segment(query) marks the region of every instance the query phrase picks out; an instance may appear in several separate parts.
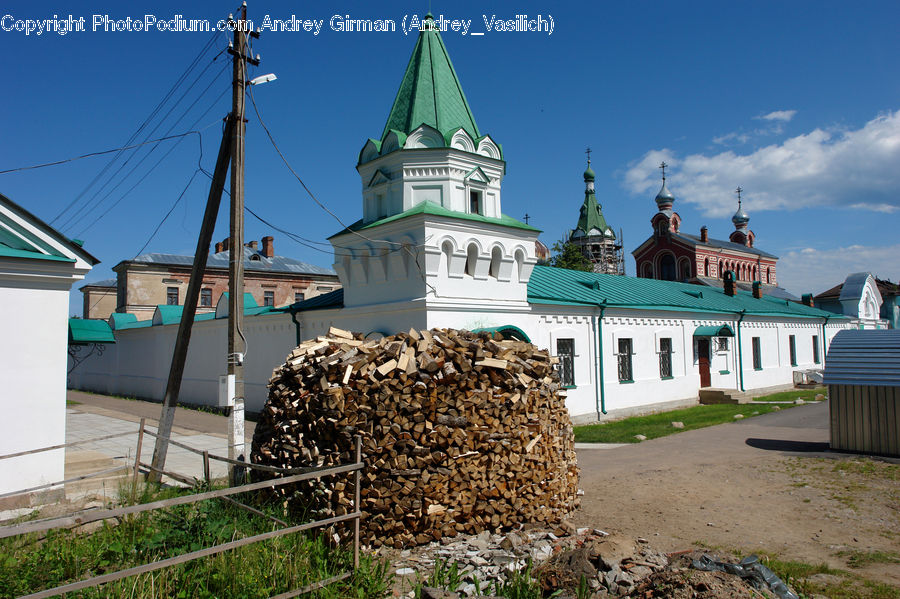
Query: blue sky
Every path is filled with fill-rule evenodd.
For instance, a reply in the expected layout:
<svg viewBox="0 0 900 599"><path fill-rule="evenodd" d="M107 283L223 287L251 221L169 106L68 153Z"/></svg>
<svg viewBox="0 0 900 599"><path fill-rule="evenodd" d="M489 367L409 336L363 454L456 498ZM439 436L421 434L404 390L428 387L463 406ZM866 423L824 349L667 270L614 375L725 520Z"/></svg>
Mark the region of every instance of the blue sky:
<svg viewBox="0 0 900 599"><path fill-rule="evenodd" d="M434 16L471 20L469 34L442 34L480 129L503 144L507 164L502 211L519 219L527 212L549 246L575 224L583 195L584 148L590 145L598 195L609 223L624 232L627 273L635 273L630 252L649 235L661 158L669 162L669 185L688 233L707 225L713 237L728 238L738 184L760 248L780 256L779 282L795 294L824 291L859 269L898 281L896 230L900 205L900 83L898 73L900 5L896 2L664 2L588 3L533 2L444 4L432 0ZM86 248L102 260L86 280L108 279L116 262L136 256L174 204L174 209L144 251L192 253L210 180L198 173L176 206L175 202L200 164L212 171L223 118L230 106L230 70L225 53L212 60L228 43L224 33L92 31L93 14L118 19L223 19L236 5L212 2L172 3L84 2L75 10L60 2L8 2L3 10L0 47L7 59L0 171L123 146L207 43L195 68L137 138L200 129L175 147L172 141L125 154L101 175L112 154L41 169L0 174L0 191L70 235L84 239ZM366 138L380 135L414 43L414 34L334 31L328 25L333 15L396 21L428 10L428 3L284 2L251 2L250 18L324 20L321 32L265 32L254 45L263 62L251 75L275 72L279 79L254 90L261 114L290 162L322 201L348 224L361 216L361 184L354 165ZM275 153L252 111L248 109L246 204L266 220L315 243L303 246L247 215L246 239L275 235L276 252L327 267L333 261L324 240L342 226L312 202ZM485 31L484 16L511 19L518 14L553 19L553 33ZM85 17L86 32L29 34L14 29L17 20L64 17ZM225 201L214 239L227 237ZM80 312L80 292L73 292L72 313Z"/></svg>

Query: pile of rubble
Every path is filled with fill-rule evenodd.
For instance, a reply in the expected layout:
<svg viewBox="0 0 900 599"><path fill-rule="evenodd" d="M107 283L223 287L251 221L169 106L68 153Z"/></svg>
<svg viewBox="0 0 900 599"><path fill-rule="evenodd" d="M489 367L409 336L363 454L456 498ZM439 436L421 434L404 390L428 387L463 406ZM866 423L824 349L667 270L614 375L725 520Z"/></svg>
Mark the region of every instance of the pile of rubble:
<svg viewBox="0 0 900 599"><path fill-rule="evenodd" d="M653 550L645 538L633 539L599 530L586 528L576 529L565 522L553 531L534 529L498 534L485 531L477 535L462 535L403 551L387 550L382 552L393 564L399 580L397 587L399 596L414 597L413 587L427 580L436 570L443 569L445 581L453 577L447 574L454 563L459 582L453 590L424 587L421 596L425 599L494 599L478 593L488 593L494 589L493 581L506 579L511 572L524 570L531 563L531 576L540 582L545 597L560 590L559 599L573 599L577 596L604 599L617 597L649 599L658 597L710 599L715 598L774 597L765 591L756 590L739 577L721 572L698 571L692 568L691 560L700 556L700 551L666 554Z"/></svg>

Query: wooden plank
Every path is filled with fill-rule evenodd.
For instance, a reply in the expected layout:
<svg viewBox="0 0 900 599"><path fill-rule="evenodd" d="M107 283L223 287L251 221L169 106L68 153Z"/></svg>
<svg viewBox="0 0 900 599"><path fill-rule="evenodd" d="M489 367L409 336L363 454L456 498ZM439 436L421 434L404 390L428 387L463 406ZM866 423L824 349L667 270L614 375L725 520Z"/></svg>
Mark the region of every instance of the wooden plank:
<svg viewBox="0 0 900 599"><path fill-rule="evenodd" d="M484 366L503 369L506 369L508 365L508 360L503 360L491 358L484 358L475 362L475 366Z"/></svg>
<svg viewBox="0 0 900 599"><path fill-rule="evenodd" d="M380 375L385 376L389 373L393 371L398 365L397 359L392 359L387 362L376 368L376 370Z"/></svg>
<svg viewBox="0 0 900 599"><path fill-rule="evenodd" d="M133 432L125 432L113 434L95 438L77 441L34 449L5 455L0 455L0 460L18 457L48 451L81 445L114 438L136 434L137 430Z"/></svg>
<svg viewBox="0 0 900 599"><path fill-rule="evenodd" d="M525 448L525 453L530 453L531 451L535 446L541 440L542 436L542 434L538 434L535 438L530 441Z"/></svg>
<svg viewBox="0 0 900 599"><path fill-rule="evenodd" d="M93 510L50 519L21 523L0 528L0 539L32 532L38 532L60 527L70 527L106 519L168 507L193 503L198 501L237 494L332 475L361 470L365 465L360 463L323 468L300 474L206 492L147 503L104 510Z"/></svg>
<svg viewBox="0 0 900 599"><path fill-rule="evenodd" d="M129 469L133 468L127 464L122 465L83 475L63 480L56 482L48 483L26 489L16 490L11 492L0 494L0 499L13 496L27 493L48 488L95 477L125 469Z"/></svg>
<svg viewBox="0 0 900 599"><path fill-rule="evenodd" d="M298 589L270 597L269 599L289 599L304 594L308 593L311 591L323 588L339 581L349 578L353 573L349 571L338 575L310 584Z"/></svg>
<svg viewBox="0 0 900 599"><path fill-rule="evenodd" d="M328 335L334 337L338 337L353 340L354 338L353 334L349 331L344 330L333 326L331 326L328 331Z"/></svg>
<svg viewBox="0 0 900 599"><path fill-rule="evenodd" d="M109 582L173 566L266 540L293 533L320 527L360 517L362 512L356 511L348 514L294 526L256 535L173 557L111 573L56 587L20 597L20 599L42 599L60 595L82 589L94 587Z"/></svg>

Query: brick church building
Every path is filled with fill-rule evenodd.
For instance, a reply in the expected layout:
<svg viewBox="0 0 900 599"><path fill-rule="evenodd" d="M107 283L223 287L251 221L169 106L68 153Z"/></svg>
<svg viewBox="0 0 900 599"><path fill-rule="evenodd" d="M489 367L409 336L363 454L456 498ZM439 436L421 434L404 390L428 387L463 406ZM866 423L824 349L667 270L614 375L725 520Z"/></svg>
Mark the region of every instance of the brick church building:
<svg viewBox="0 0 900 599"><path fill-rule="evenodd" d="M738 188L738 209L731 219L734 227L727 241L710 237L706 226L701 227L697 236L681 230L681 216L673 209L675 198L666 185L665 170L666 164L662 163L662 186L655 199L658 209L651 219L653 234L632 252L636 262L636 273L637 277L674 281L681 281L720 287L725 271L732 271L739 288L749 289L754 281L761 282L762 293L790 299L797 299L777 286L777 263L778 257L754 247L755 235L749 228L749 217L742 208L740 194L742 190Z"/></svg>

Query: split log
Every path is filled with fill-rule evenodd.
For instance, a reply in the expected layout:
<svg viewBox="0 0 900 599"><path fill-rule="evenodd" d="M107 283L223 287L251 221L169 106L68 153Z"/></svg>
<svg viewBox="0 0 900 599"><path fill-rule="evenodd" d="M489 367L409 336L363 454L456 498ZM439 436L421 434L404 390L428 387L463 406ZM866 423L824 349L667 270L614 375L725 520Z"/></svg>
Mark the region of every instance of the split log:
<svg viewBox="0 0 900 599"><path fill-rule="evenodd" d="M336 479L306 482L278 488L293 507L323 518L348 513L358 507L364 514L360 529L366 544L402 547L461 534L508 528L529 522L553 526L577 506L577 470L572 429L552 355L528 343L503 339L499 334L473 333L449 329L413 330L375 341L332 327L327 335L301 343L274 372L269 382L269 394L254 435L251 457L252 462L285 468L333 465L352 461L354 436L361 436L365 466L359 506L353 506L352 485Z"/></svg>

